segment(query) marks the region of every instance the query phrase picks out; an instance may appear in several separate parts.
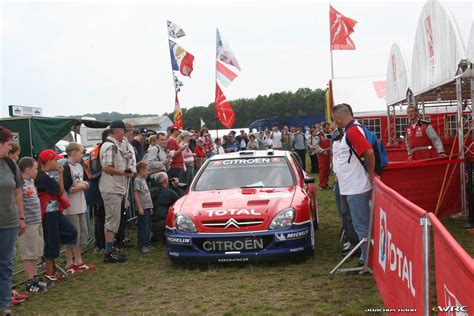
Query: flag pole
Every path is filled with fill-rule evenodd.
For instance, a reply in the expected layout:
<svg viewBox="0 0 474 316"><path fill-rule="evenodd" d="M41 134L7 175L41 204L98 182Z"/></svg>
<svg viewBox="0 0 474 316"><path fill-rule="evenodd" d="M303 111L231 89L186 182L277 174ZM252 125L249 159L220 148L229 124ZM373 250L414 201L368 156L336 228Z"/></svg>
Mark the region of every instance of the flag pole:
<svg viewBox="0 0 474 316"><path fill-rule="evenodd" d="M217 103L217 100L215 100L215 111L216 133L216 140L218 137L218 122L216 110ZM217 67L217 51L218 53L217 36L218 29L216 26L216 50L215 59L216 57L215 67ZM215 69L215 91L215 96L217 93L217 69Z"/></svg>
<svg viewBox="0 0 474 316"><path fill-rule="evenodd" d="M172 77L173 87L175 91L174 107L173 114L173 120L175 121L176 119L175 114L176 116L176 105L177 93L176 89L175 76L173 68L172 59L170 54L171 69ZM168 28L168 24L166 21L166 28L168 36L167 39L168 37L169 50L171 51L170 39L169 36ZM177 122L173 122L175 123Z"/></svg>
<svg viewBox="0 0 474 316"><path fill-rule="evenodd" d="M334 79L334 75L333 58L333 52L331 46L332 39L331 38L331 19L329 15L329 46L330 50L331 68L331 80ZM331 11L331 5L329 2L329 14Z"/></svg>

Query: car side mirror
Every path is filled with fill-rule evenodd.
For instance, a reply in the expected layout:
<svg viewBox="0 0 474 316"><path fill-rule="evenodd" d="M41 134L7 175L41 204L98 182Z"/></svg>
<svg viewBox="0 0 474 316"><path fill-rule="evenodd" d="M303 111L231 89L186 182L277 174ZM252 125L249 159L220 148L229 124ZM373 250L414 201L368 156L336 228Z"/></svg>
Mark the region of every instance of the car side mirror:
<svg viewBox="0 0 474 316"><path fill-rule="evenodd" d="M315 178L313 177L307 177L305 178L304 179L304 183L306 184L315 183Z"/></svg>

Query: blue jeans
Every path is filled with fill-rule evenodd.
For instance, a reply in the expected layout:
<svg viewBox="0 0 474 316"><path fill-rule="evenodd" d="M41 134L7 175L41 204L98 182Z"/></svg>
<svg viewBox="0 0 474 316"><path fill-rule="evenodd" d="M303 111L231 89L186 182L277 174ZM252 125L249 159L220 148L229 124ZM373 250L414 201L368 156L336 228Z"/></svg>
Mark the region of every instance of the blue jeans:
<svg viewBox="0 0 474 316"><path fill-rule="evenodd" d="M350 212L349 207L347 201L347 196L341 196L338 183L336 180L335 185L335 192L336 204L339 214L341 218L343 229L348 241L354 246L360 241L354 229Z"/></svg>
<svg viewBox="0 0 474 316"><path fill-rule="evenodd" d="M10 295L12 283L13 275L15 252L15 245L16 239L18 235L18 227L14 227L16 228L0 229L0 308L8 308L10 305Z"/></svg>
<svg viewBox="0 0 474 316"><path fill-rule="evenodd" d="M145 209L144 211L144 215L138 215L138 247L140 248L144 247L148 247L150 242L151 219L150 209Z"/></svg>
<svg viewBox="0 0 474 316"><path fill-rule="evenodd" d="M360 241L368 236L369 223L370 217L370 207L369 202L370 198L371 190L364 193L359 194L355 195L348 195L346 196L349 207L353 225L354 229L358 236ZM361 255L360 260L365 261L367 243L364 243L361 250Z"/></svg>

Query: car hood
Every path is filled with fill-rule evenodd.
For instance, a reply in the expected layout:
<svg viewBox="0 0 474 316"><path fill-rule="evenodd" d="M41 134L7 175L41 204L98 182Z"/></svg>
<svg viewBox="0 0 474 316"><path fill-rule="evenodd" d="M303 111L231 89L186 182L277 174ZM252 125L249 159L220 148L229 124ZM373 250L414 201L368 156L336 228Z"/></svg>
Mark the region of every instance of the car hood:
<svg viewBox="0 0 474 316"><path fill-rule="evenodd" d="M197 227L199 232L225 232L266 230L274 216L283 209L290 207L295 194L295 187L286 187L282 188L248 188L224 190L202 191L193 191L189 192L179 211L184 213L192 218Z"/></svg>

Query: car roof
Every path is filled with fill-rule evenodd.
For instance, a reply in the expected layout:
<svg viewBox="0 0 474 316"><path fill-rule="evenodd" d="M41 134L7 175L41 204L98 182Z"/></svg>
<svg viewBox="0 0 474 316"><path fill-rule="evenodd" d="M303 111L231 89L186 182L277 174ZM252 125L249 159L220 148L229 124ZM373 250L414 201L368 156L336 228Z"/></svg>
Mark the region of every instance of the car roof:
<svg viewBox="0 0 474 316"><path fill-rule="evenodd" d="M286 157L290 155L290 151L280 150L246 150L242 151L230 153L214 155L209 159L211 160L230 159L253 158L276 157Z"/></svg>

